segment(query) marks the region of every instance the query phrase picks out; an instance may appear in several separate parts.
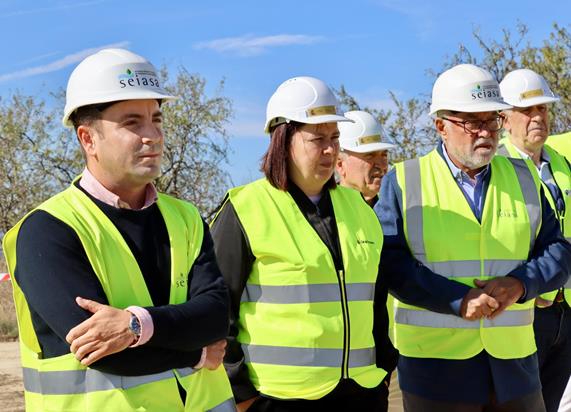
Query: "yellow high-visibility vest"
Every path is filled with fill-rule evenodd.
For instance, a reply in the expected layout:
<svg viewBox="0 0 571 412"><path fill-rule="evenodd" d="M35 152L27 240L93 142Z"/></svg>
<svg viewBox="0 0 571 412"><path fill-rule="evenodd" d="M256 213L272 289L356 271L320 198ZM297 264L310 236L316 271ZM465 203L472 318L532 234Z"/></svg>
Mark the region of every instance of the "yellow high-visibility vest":
<svg viewBox="0 0 571 412"><path fill-rule="evenodd" d="M558 211L555 204L556 201L546 184L542 182L547 200L554 211L557 218L560 223L561 230L567 241L571 241L571 212L569 212L571 205L571 170L567 161L562 155L548 145L544 145L544 149L550 158L549 166L556 184L560 190L562 195L565 207L563 212ZM497 154L505 156L520 159L521 155L513 143L506 137L500 141L500 145ZM571 280L568 280L564 288L564 293L566 301L571 303ZM542 298L552 301L556 298L557 290L541 294ZM530 159L527 163L529 168L533 173L537 173L537 169Z"/></svg>
<svg viewBox="0 0 571 412"><path fill-rule="evenodd" d="M497 156L491 161L491 176L482 212L481 223L477 220L444 159L435 150L425 156L396 164L397 181L402 191L403 224L406 239L413 256L434 272L455 281L474 287L474 279L486 280L505 275L526 261L535 241L541 225L540 183L537 175L530 172L524 161ZM395 310L396 346L404 356L423 358L466 359L475 356L483 350L499 359L521 358L534 353L536 349L533 331L534 300L521 304L514 304L496 318L467 321L458 316L433 312L397 301Z"/></svg>
<svg viewBox="0 0 571 412"><path fill-rule="evenodd" d="M12 283L20 336L20 347L23 370L26 411L159 411L202 411L211 410L219 412L234 411L235 407L228 379L222 366L215 371L187 368L140 376L120 376L102 372L82 365L72 353L53 358L43 359L41 349L31 321L31 316L25 296L13 276ZM139 267L127 244L116 227L91 199L73 184L69 188L46 201L36 209L47 212L73 229L78 236L111 306L123 309L131 305L152 306L152 301ZM199 254L203 236L203 223L197 210L193 205L159 193L158 206L163 217L169 234L171 255L171 286L169 304L184 303L187 299L187 282L176 282L186 279L194 261ZM10 273L14 273L17 265L16 247L18 232L27 215L6 234L2 243ZM183 405L177 385L177 379L187 391L187 400Z"/></svg>
<svg viewBox="0 0 571 412"><path fill-rule="evenodd" d="M275 188L264 178L250 184L230 190L228 197L236 212L255 258L240 304L238 340L242 346L251 381L262 394L284 399L319 399L334 389L341 378L351 378L365 388L376 387L386 375L386 371L376 366L376 352L373 334L373 316L374 294L383 239L382 230L376 216L357 191L339 186L329 191L332 201L343 262L343 269L337 272L331 253L307 220L289 193Z"/></svg>

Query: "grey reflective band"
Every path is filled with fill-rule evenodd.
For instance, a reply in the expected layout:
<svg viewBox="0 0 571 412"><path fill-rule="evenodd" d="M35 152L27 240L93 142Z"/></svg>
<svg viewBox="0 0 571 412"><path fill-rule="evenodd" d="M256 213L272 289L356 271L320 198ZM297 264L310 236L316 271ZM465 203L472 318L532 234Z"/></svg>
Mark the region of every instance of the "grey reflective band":
<svg viewBox="0 0 571 412"><path fill-rule="evenodd" d="M124 376L105 373L92 369L82 370L60 371L40 371L30 368L23 367L23 373L24 387L26 392L39 393L46 395L71 395L84 393L117 389L128 389L145 384L168 379L175 378L174 372L170 371L155 374L138 376Z"/></svg>
<svg viewBox="0 0 571 412"><path fill-rule="evenodd" d="M531 172L523 159L508 158L514 165L515 172L519 182L527 210L530 223L530 246L529 251L533 250L537 234L537 231L541 222L541 208L537 188Z"/></svg>
<svg viewBox="0 0 571 412"><path fill-rule="evenodd" d="M339 302L341 298L339 283L328 283L326 284L286 285L275 286L265 285L247 284L244 290L241 298L241 302L251 302L281 304L315 303L318 302ZM348 301L372 301L374 298L375 283L346 283L346 293Z"/></svg>
<svg viewBox="0 0 571 412"><path fill-rule="evenodd" d="M188 368L183 368L175 369L176 373L180 376L178 377L185 377L190 375L198 371L198 369L194 369L190 367L186 367Z"/></svg>
<svg viewBox="0 0 571 412"><path fill-rule="evenodd" d="M343 359L343 349L306 348L275 346L244 344L242 346L245 357L245 361L249 363L257 363L292 366L323 367L330 367L341 368ZM351 349L349 352L349 368L367 366L376 364L376 354L374 346L373 348L357 349Z"/></svg>
<svg viewBox="0 0 571 412"><path fill-rule="evenodd" d="M459 261L431 262L426 262L425 264L429 269L438 274L447 277L479 277L481 272L481 266L482 262L479 260L463 260Z"/></svg>
<svg viewBox="0 0 571 412"><path fill-rule="evenodd" d="M509 153L505 144L503 144L499 146L495 154L506 157L511 157Z"/></svg>
<svg viewBox="0 0 571 412"><path fill-rule="evenodd" d="M565 285L564 284L564 288L569 289L571 288L571 276L567 281Z"/></svg>
<svg viewBox="0 0 571 412"><path fill-rule="evenodd" d="M431 270L436 273L446 277L454 277L458 278L469 277L480 277L482 260L458 260L457 261L435 262L425 262L424 264ZM490 259L483 261L483 276L504 276L525 262L521 260L505 259Z"/></svg>
<svg viewBox="0 0 571 412"><path fill-rule="evenodd" d="M566 241L570 243L571 243L571 237L565 237Z"/></svg>
<svg viewBox="0 0 571 412"><path fill-rule="evenodd" d="M235 398L230 398L215 407L211 409L207 410L207 412L235 412L237 411L236 406L234 399Z"/></svg>
<svg viewBox="0 0 571 412"><path fill-rule="evenodd" d="M469 321L454 315L444 314L423 310L417 310L397 307L395 313L395 323L414 326L437 328L466 329L479 329L482 325L484 328L526 326L533 324L534 314L534 308L519 310L507 310L494 319L483 319L483 322L477 321Z"/></svg>
<svg viewBox="0 0 571 412"><path fill-rule="evenodd" d="M403 163L406 192L405 198L406 214L406 226L408 237L409 246L413 253L415 258L426 264L426 255L423 234L423 216L422 195L420 169L420 162L418 158L408 160Z"/></svg>
<svg viewBox="0 0 571 412"><path fill-rule="evenodd" d="M490 259L484 261L484 275L489 276L504 276L506 275L516 268L522 265L525 261L524 260L510 259L498 259L494 260Z"/></svg>

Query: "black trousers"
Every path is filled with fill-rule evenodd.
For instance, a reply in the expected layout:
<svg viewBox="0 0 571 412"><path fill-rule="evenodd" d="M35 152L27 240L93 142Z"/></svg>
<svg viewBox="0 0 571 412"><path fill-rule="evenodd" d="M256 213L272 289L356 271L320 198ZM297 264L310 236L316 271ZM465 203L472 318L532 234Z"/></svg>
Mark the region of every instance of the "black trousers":
<svg viewBox="0 0 571 412"><path fill-rule="evenodd" d="M405 412L545 412L544 405L541 392L539 391L511 401L502 404L498 404L493 400L487 405L467 404L467 403L435 401L430 399L425 398L403 391L403 403Z"/></svg>
<svg viewBox="0 0 571 412"><path fill-rule="evenodd" d="M535 313L534 328L538 354L538 359L543 396L547 412L556 412L571 373L571 307L564 301L555 303L551 306L546 308L536 308Z"/></svg>
<svg viewBox="0 0 571 412"><path fill-rule="evenodd" d="M341 381L334 390L322 398L317 400L283 400L261 396L258 400L256 400L248 410L248 412L306 412L329 411L349 411L353 412L364 411L387 412L388 408L388 381L383 381L380 385L375 388L369 389L361 387L354 380L346 379Z"/></svg>

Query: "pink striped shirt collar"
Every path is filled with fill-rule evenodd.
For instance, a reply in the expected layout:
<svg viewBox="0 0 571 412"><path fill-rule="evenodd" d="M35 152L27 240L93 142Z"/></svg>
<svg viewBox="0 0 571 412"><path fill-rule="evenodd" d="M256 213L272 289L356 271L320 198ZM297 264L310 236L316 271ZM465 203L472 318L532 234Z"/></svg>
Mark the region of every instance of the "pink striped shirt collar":
<svg viewBox="0 0 571 412"><path fill-rule="evenodd" d="M117 208L128 209L132 209L129 204L121 200L117 195L106 188L93 176L87 168L85 168L80 179L79 184L85 191L95 198L104 203ZM149 207L157 201L158 197L156 189L152 183L149 183L146 187L145 201L143 207L135 210L141 210Z"/></svg>

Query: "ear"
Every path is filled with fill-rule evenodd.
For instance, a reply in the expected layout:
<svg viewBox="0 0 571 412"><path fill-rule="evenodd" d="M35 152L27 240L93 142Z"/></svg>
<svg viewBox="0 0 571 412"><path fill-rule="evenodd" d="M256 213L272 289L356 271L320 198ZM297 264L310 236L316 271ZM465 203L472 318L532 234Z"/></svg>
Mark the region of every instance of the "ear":
<svg viewBox="0 0 571 412"><path fill-rule="evenodd" d="M511 134L511 124L509 120L509 115L505 112L500 112L500 115L503 119L503 126L502 126L504 130Z"/></svg>
<svg viewBox="0 0 571 412"><path fill-rule="evenodd" d="M337 158L336 163L336 169L339 175L343 177L344 177L345 173L344 172L344 162L343 162L341 153L340 153Z"/></svg>
<svg viewBox="0 0 571 412"><path fill-rule="evenodd" d="M440 118L436 118L434 121L435 128L438 133L442 138L444 141L448 137L447 135L447 131L446 126L444 120Z"/></svg>
<svg viewBox="0 0 571 412"><path fill-rule="evenodd" d="M85 125L80 125L77 129L76 133L79 141L86 155L90 156L94 156L96 152L95 134L97 133L93 126Z"/></svg>

